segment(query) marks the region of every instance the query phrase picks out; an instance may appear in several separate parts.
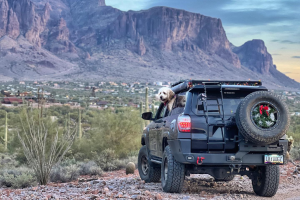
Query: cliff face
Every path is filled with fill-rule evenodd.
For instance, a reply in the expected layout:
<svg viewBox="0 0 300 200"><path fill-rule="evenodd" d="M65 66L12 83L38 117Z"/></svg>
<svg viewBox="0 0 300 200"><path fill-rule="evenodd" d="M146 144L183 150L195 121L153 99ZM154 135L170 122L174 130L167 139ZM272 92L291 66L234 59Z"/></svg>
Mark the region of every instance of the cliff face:
<svg viewBox="0 0 300 200"><path fill-rule="evenodd" d="M130 39L136 42L139 50L141 40L145 41L145 46L153 46L161 50L166 50L170 51L175 50L193 50L200 49L209 53L216 54L225 60L237 67L240 68L240 63L238 58L231 50L229 46L229 42L227 38L220 19L208 17L198 14L192 13L182 10L164 7L156 7L146 11L136 12L132 12L132 11L120 14L117 20L111 24L100 35L100 43L106 43L112 40L116 39L120 40L125 38Z"/></svg>
<svg viewBox="0 0 300 200"><path fill-rule="evenodd" d="M46 4L42 14L40 15L36 13L35 9L35 5L29 0L0 0L0 37L6 35L10 37L15 39L21 34L25 36L28 40L30 42L38 46L41 46L41 40L40 35L44 30L49 19L50 15L50 5Z"/></svg>
<svg viewBox="0 0 300 200"><path fill-rule="evenodd" d="M239 57L241 61L242 65L246 66L247 67L253 71L263 74L270 74L270 68L274 68L272 56L268 53L267 49L263 41L261 40L253 40L247 42L243 45L239 47L233 49L233 53L234 51Z"/></svg>
<svg viewBox="0 0 300 200"><path fill-rule="evenodd" d="M104 0L0 0L0 58L3 62L0 71L4 75L23 79L25 72L27 79L47 78L81 80L93 79L135 81L173 81L182 78L209 79L235 79L239 80L262 79L278 87L277 78L281 80L280 84L297 87L298 83L281 74L273 65L273 61L262 40L249 41L240 47L234 47L228 40L220 19L212 18L199 14L166 7L156 7L148 10L124 12L106 5Z"/></svg>

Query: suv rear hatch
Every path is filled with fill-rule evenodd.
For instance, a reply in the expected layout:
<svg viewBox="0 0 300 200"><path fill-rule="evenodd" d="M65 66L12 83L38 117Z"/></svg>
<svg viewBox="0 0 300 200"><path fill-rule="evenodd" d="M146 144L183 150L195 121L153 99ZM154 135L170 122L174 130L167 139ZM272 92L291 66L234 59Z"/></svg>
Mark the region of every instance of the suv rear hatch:
<svg viewBox="0 0 300 200"><path fill-rule="evenodd" d="M191 135L191 153L197 153L213 151L217 151L229 153L234 153L239 150L238 146L239 136L238 129L235 123L235 114L238 106L243 99L250 93L260 90L268 90L264 87L260 86L254 86L216 85L198 85L191 89L188 95L192 95L191 109L192 113L190 112L192 128Z"/></svg>

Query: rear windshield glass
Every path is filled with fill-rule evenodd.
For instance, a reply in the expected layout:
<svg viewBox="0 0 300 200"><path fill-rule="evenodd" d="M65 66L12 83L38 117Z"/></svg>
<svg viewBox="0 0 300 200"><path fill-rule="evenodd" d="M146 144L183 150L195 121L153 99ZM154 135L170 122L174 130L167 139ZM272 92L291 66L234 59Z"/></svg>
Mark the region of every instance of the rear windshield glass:
<svg viewBox="0 0 300 200"><path fill-rule="evenodd" d="M219 115L217 114L223 115L223 108L224 110L224 114L228 116L235 115L237 108L239 104L242 100L244 98L237 98L239 97L233 98L231 97L230 99L226 98L223 99L223 103L221 98L206 98L205 94L199 94L198 98L197 107L197 112L196 114L202 115L207 113L210 114L214 114ZM222 108L222 103L224 107Z"/></svg>

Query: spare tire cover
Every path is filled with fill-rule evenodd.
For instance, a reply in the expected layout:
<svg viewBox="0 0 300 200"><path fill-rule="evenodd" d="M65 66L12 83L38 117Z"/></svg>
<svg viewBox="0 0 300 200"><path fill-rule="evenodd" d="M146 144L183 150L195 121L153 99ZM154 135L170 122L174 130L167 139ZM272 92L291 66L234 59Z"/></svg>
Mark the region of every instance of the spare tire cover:
<svg viewBox="0 0 300 200"><path fill-rule="evenodd" d="M236 112L236 123L239 130L242 135L248 140L256 144L270 144L279 141L279 139L285 135L289 127L290 120L287 107L285 103L281 100L279 96L271 92L265 91L257 91L259 92L254 92L245 97L245 98L239 105Z"/></svg>

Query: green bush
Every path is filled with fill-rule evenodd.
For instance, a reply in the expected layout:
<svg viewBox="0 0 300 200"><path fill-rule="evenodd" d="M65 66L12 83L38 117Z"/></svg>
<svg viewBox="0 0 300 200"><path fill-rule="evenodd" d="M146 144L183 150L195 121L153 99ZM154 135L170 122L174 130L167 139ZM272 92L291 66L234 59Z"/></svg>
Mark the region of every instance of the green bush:
<svg viewBox="0 0 300 200"><path fill-rule="evenodd" d="M18 106L18 102L12 102L13 106Z"/></svg>
<svg viewBox="0 0 300 200"><path fill-rule="evenodd" d="M21 167L19 168L9 169L5 169L0 172L0 186L3 186L17 188L24 188L33 186L37 185L36 177L35 176L33 171L27 168Z"/></svg>
<svg viewBox="0 0 300 200"><path fill-rule="evenodd" d="M105 149L105 150L101 152L98 156L96 154L95 159L96 161L99 166L105 171L110 171L118 169L114 162L115 160L115 151L111 149Z"/></svg>
<svg viewBox="0 0 300 200"><path fill-rule="evenodd" d="M5 153L0 153L0 168L5 168L7 169L16 167L18 164L18 160L17 162L16 157L15 155L11 155L6 153L4 154ZM1 143L0 146L2 146Z"/></svg>
<svg viewBox="0 0 300 200"><path fill-rule="evenodd" d="M109 109L104 111L100 111L90 110L87 114L83 113L82 118L82 124L87 124L88 126L82 125L84 133L82 139L75 141L75 142L72 148L72 154L78 159L84 155L83 159L88 159L93 160L93 152L95 152L99 155L106 149L114 150L115 158L122 158L127 157L130 152L135 152L139 150L140 146L140 142L141 132L140 128L142 122L139 116L139 113L137 109L126 108L120 108L115 111Z"/></svg>

